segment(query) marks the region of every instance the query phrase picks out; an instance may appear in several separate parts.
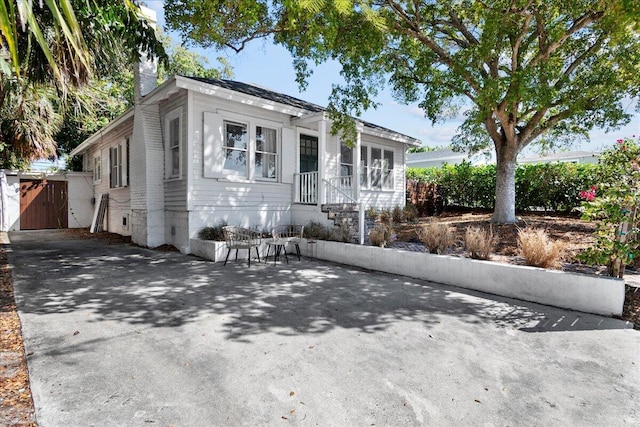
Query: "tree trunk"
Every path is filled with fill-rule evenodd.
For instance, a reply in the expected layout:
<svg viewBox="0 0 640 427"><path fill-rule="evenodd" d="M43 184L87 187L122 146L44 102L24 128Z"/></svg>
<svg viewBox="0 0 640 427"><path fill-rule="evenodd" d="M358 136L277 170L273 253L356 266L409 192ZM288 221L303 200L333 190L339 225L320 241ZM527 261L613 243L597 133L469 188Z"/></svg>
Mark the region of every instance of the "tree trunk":
<svg viewBox="0 0 640 427"><path fill-rule="evenodd" d="M497 169L496 174L496 197L494 214L491 221L498 223L516 223L515 206L515 177L517 150L509 148L506 145L500 149L496 150Z"/></svg>

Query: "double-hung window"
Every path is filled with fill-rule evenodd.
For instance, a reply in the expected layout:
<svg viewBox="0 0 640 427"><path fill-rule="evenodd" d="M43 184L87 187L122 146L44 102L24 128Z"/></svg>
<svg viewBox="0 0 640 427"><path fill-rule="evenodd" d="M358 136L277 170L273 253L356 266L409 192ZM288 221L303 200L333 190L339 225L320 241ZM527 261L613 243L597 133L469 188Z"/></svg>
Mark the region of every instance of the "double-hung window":
<svg viewBox="0 0 640 427"><path fill-rule="evenodd" d="M340 148L341 152L340 163L340 176L345 177L349 177L353 176L353 170L354 156L353 154L354 150L346 145L344 142L341 142L341 146Z"/></svg>
<svg viewBox="0 0 640 427"><path fill-rule="evenodd" d="M102 162L101 155L99 154L94 157L93 158L93 179L94 183L99 183L101 182Z"/></svg>
<svg viewBox="0 0 640 427"><path fill-rule="evenodd" d="M224 162L223 169L227 175L231 175L242 178L260 180L276 180L278 167L278 133L276 129L260 126L252 126L244 123L229 121L224 121Z"/></svg>
<svg viewBox="0 0 640 427"><path fill-rule="evenodd" d="M181 118L182 112L182 108L178 108L168 113L165 117L165 179L179 179L181 176L181 168L182 124Z"/></svg>
<svg viewBox="0 0 640 427"><path fill-rule="evenodd" d="M224 121L224 148L225 152L223 169L226 171L234 172L238 175L243 176L247 174L248 138L247 125L245 124Z"/></svg>
<svg viewBox="0 0 640 427"><path fill-rule="evenodd" d="M389 150L384 150L383 154L382 173L382 185L383 189L388 190L394 190L394 152Z"/></svg>
<svg viewBox="0 0 640 427"><path fill-rule="evenodd" d="M116 188L128 186L128 178L129 170L128 166L129 152L129 140L128 138L116 146L109 148L109 178L110 188Z"/></svg>
<svg viewBox="0 0 640 427"><path fill-rule="evenodd" d="M277 179L277 130L260 126L256 126L255 149L255 162L254 175L256 179L269 179L273 180Z"/></svg>
<svg viewBox="0 0 640 427"><path fill-rule="evenodd" d="M281 145L282 123L266 120L229 111L221 111L216 113L210 112L203 112L203 174L204 178L225 179L235 181L265 181L276 182L280 180L281 156Z"/></svg>
<svg viewBox="0 0 640 427"><path fill-rule="evenodd" d="M369 172L368 151L368 147L364 145L361 146L360 169L360 177L361 187L365 188L369 188L368 180Z"/></svg>
<svg viewBox="0 0 640 427"><path fill-rule="evenodd" d="M381 147L361 145L361 187L376 190L393 190L395 186L394 175L394 154L393 150L388 150Z"/></svg>

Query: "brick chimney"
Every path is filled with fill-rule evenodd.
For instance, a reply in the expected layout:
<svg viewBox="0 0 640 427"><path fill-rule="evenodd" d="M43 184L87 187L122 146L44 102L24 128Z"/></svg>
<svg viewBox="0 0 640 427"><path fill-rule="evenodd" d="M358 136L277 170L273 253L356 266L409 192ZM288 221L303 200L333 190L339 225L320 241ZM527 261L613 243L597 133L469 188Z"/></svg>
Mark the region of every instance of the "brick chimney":
<svg viewBox="0 0 640 427"><path fill-rule="evenodd" d="M135 92L133 133L130 143L130 193L131 213L130 220L132 241L137 244L148 247L156 247L165 243L164 220L164 155L162 130L158 103L145 102L144 97L156 87L157 81L157 66L155 58L149 58L143 54L139 62L134 68L134 88ZM145 7L141 7L142 12L155 26L156 18L155 12Z"/></svg>
<svg viewBox="0 0 640 427"><path fill-rule="evenodd" d="M153 90L157 85L157 59L153 57L149 58L146 53L140 53L140 61L134 67L134 93L136 102ZM144 6L140 6L141 13L147 20L155 30L157 22L157 16L156 12Z"/></svg>

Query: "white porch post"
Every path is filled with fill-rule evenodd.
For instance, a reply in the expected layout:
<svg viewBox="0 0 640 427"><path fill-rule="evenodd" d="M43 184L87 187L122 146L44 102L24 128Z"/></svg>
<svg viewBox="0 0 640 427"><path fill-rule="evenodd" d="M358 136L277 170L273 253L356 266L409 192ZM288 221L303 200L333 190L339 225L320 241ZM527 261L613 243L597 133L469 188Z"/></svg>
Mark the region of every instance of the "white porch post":
<svg viewBox="0 0 640 427"><path fill-rule="evenodd" d="M323 180L327 178L326 173L326 149L327 143L326 139L327 125L327 121L324 114L318 124L318 130L319 134L318 139L318 188L319 205L325 203L325 193L326 189Z"/></svg>
<svg viewBox="0 0 640 427"><path fill-rule="evenodd" d="M360 202L361 190L361 130L362 129L358 128L356 140L353 170L354 178L353 180L355 188L353 194L356 201Z"/></svg>
<svg viewBox="0 0 640 427"><path fill-rule="evenodd" d="M359 237L359 244L363 246L365 238L365 212L362 200L361 199L361 132L361 126L358 126L357 133L354 157L354 165L353 172L355 176L353 180L355 187L353 195L358 204L358 211L359 215L358 219Z"/></svg>

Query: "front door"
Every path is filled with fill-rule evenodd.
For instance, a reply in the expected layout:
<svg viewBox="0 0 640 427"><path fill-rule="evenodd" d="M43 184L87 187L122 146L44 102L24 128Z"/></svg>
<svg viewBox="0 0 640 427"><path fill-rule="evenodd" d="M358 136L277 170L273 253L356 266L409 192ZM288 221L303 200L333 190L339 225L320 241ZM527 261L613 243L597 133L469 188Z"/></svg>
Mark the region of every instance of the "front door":
<svg viewBox="0 0 640 427"><path fill-rule="evenodd" d="M318 138L314 136L305 135L301 134L300 137L300 173L311 172L318 172Z"/></svg>
<svg viewBox="0 0 640 427"><path fill-rule="evenodd" d="M317 204L318 174L318 137L301 134L299 142L299 173L299 193L298 195L300 203L313 204Z"/></svg>

